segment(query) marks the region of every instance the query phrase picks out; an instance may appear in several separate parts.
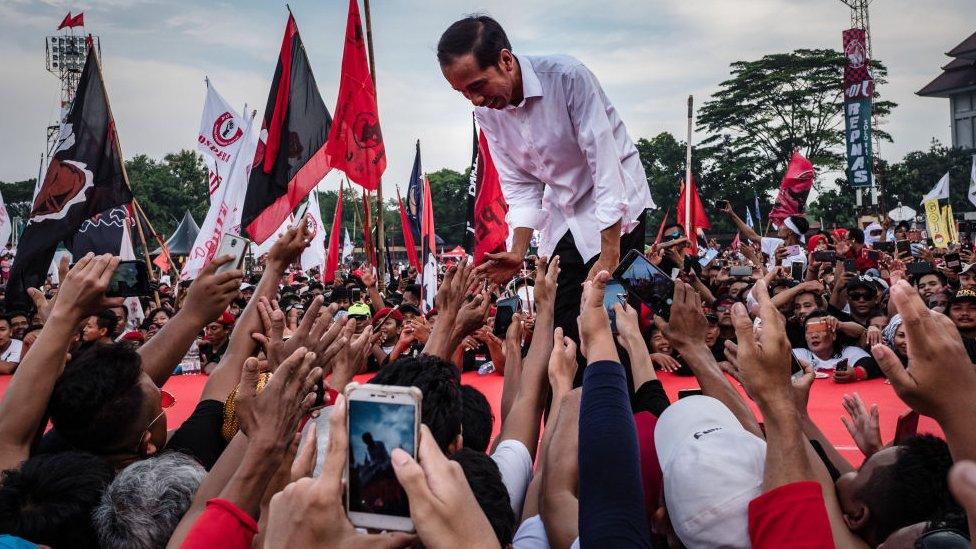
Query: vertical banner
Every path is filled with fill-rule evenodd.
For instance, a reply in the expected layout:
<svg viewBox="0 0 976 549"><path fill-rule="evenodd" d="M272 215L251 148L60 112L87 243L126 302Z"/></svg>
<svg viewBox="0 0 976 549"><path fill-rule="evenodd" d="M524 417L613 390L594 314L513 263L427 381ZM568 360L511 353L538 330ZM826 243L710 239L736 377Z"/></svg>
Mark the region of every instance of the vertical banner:
<svg viewBox="0 0 976 549"><path fill-rule="evenodd" d="M947 248L950 237L949 233L944 224L944 218L938 200L928 200L924 202L926 225L926 229L936 248Z"/></svg>
<svg viewBox="0 0 976 549"><path fill-rule="evenodd" d="M846 145L847 167L846 171L849 184L853 187L872 187L871 114L874 82L869 70L865 30L856 28L843 31L843 39L845 62L843 83L844 89L844 110Z"/></svg>

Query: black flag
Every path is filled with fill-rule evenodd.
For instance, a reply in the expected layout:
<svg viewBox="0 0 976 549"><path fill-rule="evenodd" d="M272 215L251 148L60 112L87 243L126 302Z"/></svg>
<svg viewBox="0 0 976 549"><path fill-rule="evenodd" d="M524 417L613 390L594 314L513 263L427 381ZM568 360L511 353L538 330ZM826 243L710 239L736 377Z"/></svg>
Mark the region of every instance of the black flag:
<svg viewBox="0 0 976 549"><path fill-rule="evenodd" d="M58 140L43 183L35 199L12 266L6 293L7 310L25 310L32 305L25 289L43 285L58 243L70 239L84 222L99 213L132 201L132 195L123 178L123 168L118 150L115 126L111 116L99 63L90 47L72 106L60 126Z"/></svg>

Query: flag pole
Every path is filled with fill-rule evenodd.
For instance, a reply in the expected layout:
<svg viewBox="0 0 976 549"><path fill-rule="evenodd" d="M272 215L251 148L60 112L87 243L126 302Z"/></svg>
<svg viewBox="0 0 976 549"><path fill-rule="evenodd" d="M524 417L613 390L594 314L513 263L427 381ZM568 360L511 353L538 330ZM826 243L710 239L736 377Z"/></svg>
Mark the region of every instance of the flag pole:
<svg viewBox="0 0 976 549"><path fill-rule="evenodd" d="M376 249L378 257L383 257L385 253L385 226L383 211L383 196L382 179L380 179L376 191L377 213L377 217L374 222L377 230L377 244ZM370 4L369 0L363 0L364 4L367 45L369 61L370 73L374 89L374 93L377 92L376 85L376 73L372 34ZM385 262L377 260L377 281L379 290L383 290L385 285L384 278L385 270ZM367 203L366 207L370 207Z"/></svg>
<svg viewBox="0 0 976 549"><path fill-rule="evenodd" d="M120 142L118 135L114 117L110 102L109 95L106 90L104 96L112 131L111 139L118 155L123 181L133 195L132 202L136 202L135 195L128 177ZM138 216L136 216L136 226L141 245L143 247L144 257L150 279L151 282L156 282L155 272L151 262L150 255ZM91 46L89 54L94 56L95 63L99 74L99 78L104 88L104 77L99 56ZM158 290L154 290L153 294L157 307L161 306Z"/></svg>
<svg viewBox="0 0 976 549"><path fill-rule="evenodd" d="M691 229L691 193L692 169L691 165L692 159L692 143L693 121L693 96L689 95L688 99L687 118L686 168L685 172L685 202L683 205L684 212L683 217L686 236L690 239L696 239L697 235L690 234Z"/></svg>

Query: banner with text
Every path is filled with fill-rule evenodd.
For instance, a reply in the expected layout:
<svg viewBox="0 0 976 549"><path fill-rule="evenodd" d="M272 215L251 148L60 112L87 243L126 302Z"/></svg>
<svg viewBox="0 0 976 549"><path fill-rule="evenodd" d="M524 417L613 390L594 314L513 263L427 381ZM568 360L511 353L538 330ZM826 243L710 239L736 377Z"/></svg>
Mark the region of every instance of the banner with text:
<svg viewBox="0 0 976 549"><path fill-rule="evenodd" d="M843 83L844 89L844 109L847 167L846 171L849 184L854 187L872 187L871 117L874 82L869 69L869 62L864 29L856 29L843 30L843 39L845 62Z"/></svg>

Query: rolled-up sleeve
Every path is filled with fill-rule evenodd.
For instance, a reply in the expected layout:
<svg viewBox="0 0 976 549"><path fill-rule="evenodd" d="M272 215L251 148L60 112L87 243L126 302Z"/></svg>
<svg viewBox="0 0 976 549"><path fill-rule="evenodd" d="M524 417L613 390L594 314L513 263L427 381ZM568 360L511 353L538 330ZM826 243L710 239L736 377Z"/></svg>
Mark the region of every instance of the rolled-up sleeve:
<svg viewBox="0 0 976 549"><path fill-rule="evenodd" d="M487 124L480 124L488 142L490 153L499 176L502 192L508 207L506 218L509 227L514 228L522 227L537 230L542 228L543 213L542 206L544 187L543 183L516 164Z"/></svg>
<svg viewBox="0 0 976 549"><path fill-rule="evenodd" d="M607 113L608 106L597 78L581 63L575 66L576 70L565 75L564 82L570 117L577 132L577 141L589 167L594 183L593 197L596 204L596 214L600 230L605 229L625 217L628 202L625 195L625 176L610 120Z"/></svg>

